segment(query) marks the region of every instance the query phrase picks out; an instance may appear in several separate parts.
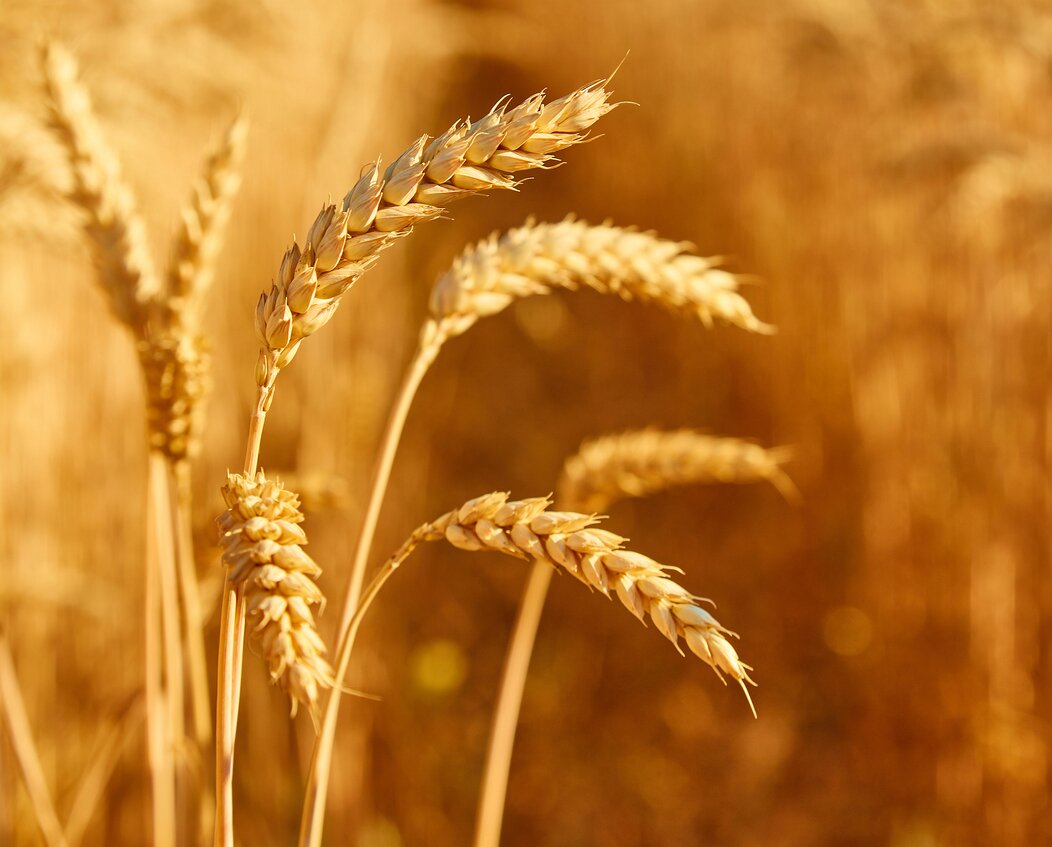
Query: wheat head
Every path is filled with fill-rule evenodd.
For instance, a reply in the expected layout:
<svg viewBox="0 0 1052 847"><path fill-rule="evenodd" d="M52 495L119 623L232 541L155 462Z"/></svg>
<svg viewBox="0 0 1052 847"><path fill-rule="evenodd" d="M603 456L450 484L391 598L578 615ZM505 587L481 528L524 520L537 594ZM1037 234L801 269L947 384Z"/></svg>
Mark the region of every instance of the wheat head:
<svg viewBox="0 0 1052 847"><path fill-rule="evenodd" d="M295 242L286 253L272 287L259 298L256 314L256 330L262 346L256 377L259 387L270 390L278 372L294 358L300 343L330 320L346 291L377 261L381 251L409 233L416 224L441 216L445 205L466 196L497 188L515 188L515 174L530 169L551 167L557 160L553 154L584 140L588 129L613 108L603 79L545 105L543 94L536 94L510 109L504 99L479 121L460 120L433 141L425 134L412 143L384 172L378 160L367 166L340 206L326 204L312 224L303 249Z"/></svg>
<svg viewBox="0 0 1052 847"><path fill-rule="evenodd" d="M603 510L624 497L641 497L670 487L708 481L727 483L735 482L770 481L787 499L796 497L796 488L780 466L790 457L786 448L767 449L759 445L736 438L718 437L689 429L667 431L644 429L600 437L583 443L576 454L566 460L557 488L557 500L561 506L586 512Z"/></svg>
<svg viewBox="0 0 1052 847"><path fill-rule="evenodd" d="M72 54L58 44L49 43L44 47L43 64L51 126L67 150L72 169L72 185L68 196L86 213L85 227L99 271L99 278L106 291L110 307L119 320L141 338L151 305L161 289L149 252L144 224L137 210L133 194L122 177L118 159L103 135L93 113L90 96L79 80L78 66Z"/></svg>
<svg viewBox="0 0 1052 847"><path fill-rule="evenodd" d="M290 695L292 715L302 703L315 715L320 691L333 685L333 671L325 657L326 649L316 627L312 607L324 605L324 597L314 581L322 569L301 549L308 541L300 525L304 519L297 494L285 488L281 482L269 480L261 470L251 478L231 473L222 492L228 509L216 520L221 532L222 559L231 582L243 589L253 637L259 641L270 672L271 679Z"/></svg>
<svg viewBox="0 0 1052 847"><path fill-rule="evenodd" d="M193 188L191 199L182 211L181 226L175 238L173 254L169 268L166 301L173 313L173 322L191 328L197 327L203 298L211 284L216 258L241 180L241 170L245 153L248 122L244 115L238 115L229 126L216 147L209 156L202 175Z"/></svg>
<svg viewBox="0 0 1052 847"><path fill-rule="evenodd" d="M433 287L430 302L431 325L423 332L445 338L462 334L480 318L500 312L518 298L547 293L556 288L573 289L585 286L600 292L653 303L700 319L708 327L716 318L752 332L771 333L774 328L756 319L747 301L738 293L739 278L715 266L715 262L689 253L687 244L659 238L655 234L604 224L595 226L571 217L557 223L529 223L499 235L495 234L464 251Z"/></svg>
<svg viewBox="0 0 1052 847"><path fill-rule="evenodd" d="M471 500L435 520L418 528L388 562L389 569L397 568L421 542L443 540L462 550L499 552L529 561L543 562L571 574L583 583L609 597L612 591L629 611L645 623L648 616L658 630L680 650L679 639L683 639L691 651L713 668L722 681L725 673L740 684L752 708L752 701L745 683L755 684L747 672L753 669L741 661L726 636L735 636L700 605L701 600L666 575L674 569L638 553L623 549L626 539L607 530L594 527L601 520L595 515L549 510L552 501L547 496L511 502L506 493L495 492Z"/></svg>

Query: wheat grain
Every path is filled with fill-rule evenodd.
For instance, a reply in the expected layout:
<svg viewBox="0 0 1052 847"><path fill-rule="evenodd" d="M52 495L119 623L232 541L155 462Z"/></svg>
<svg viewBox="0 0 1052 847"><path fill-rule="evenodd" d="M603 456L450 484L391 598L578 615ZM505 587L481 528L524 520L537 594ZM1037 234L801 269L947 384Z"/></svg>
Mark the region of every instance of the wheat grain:
<svg viewBox="0 0 1052 847"><path fill-rule="evenodd" d="M433 287L430 302L430 318L437 325L430 330L446 338L461 334L481 318L501 311L517 298L550 292L553 288L575 289L585 286L629 300L638 299L698 318L708 327L715 318L753 332L772 333L773 327L756 319L747 301L738 293L739 278L715 266L715 261L688 253L688 244L659 238L651 233L604 224L593 225L570 218L557 223L529 223L499 235L495 234L464 251Z"/></svg>
<svg viewBox="0 0 1052 847"><path fill-rule="evenodd" d="M556 160L554 154L585 139L587 130L612 108L604 79L545 105L540 93L509 109L504 99L478 121L461 120L432 141L426 134L415 141L383 172L378 161L366 166L360 179L344 198L340 207L326 204L311 226L303 249L295 242L284 255L277 277L268 293L261 295L256 311L256 332L263 346L255 375L260 388L271 393L278 372L292 360L302 339L314 333L331 319L344 293L376 262L382 250L411 231L415 224L441 216L445 205L464 196L497 188L515 188L515 175L524 170L550 167Z"/></svg>
<svg viewBox="0 0 1052 847"><path fill-rule="evenodd" d="M741 661L726 636L733 635L699 604L700 599L666 576L671 569L643 555L623 549L624 538L604 529L594 528L600 519L594 515L549 510L552 501L546 497L510 502L506 493L496 492L476 498L417 529L388 562L389 570L398 567L421 542L443 539L462 550L499 552L526 560L545 563L568 572L593 589L609 597L612 591L627 609L643 622L649 617L659 631L678 648L681 637L693 653L711 666L722 680L724 672L738 682L753 706L745 682L755 684L747 673L752 668Z"/></svg>
<svg viewBox="0 0 1052 847"><path fill-rule="evenodd" d="M780 465L789 458L785 448L769 450L741 439L711 436L691 429L668 431L645 429L605 436L583 443L576 454L566 460L557 488L557 500L562 507L588 512L604 510L623 497L641 497L670 487L708 481L728 483L767 480L788 497L795 496L795 489Z"/></svg>
<svg viewBox="0 0 1052 847"><path fill-rule="evenodd" d="M66 148L72 168L73 181L69 196L86 214L85 226L99 271L99 279L106 291L110 307L116 316L138 336L142 336L150 306L161 289L148 249L144 224L137 211L133 194L122 178L118 161L100 129L93 113L89 94L78 78L78 66L71 53L57 44L49 43L44 47L43 66L52 128Z"/></svg>
<svg viewBox="0 0 1052 847"><path fill-rule="evenodd" d="M304 520L297 495L278 482L269 480L261 470L251 478L231 473L222 493L229 509L216 520L222 533L223 559L230 583L243 588L248 617L256 622L251 631L259 641L269 667L271 679L290 695L293 716L302 702L314 715L320 691L333 685L333 671L324 657L325 647L317 631L311 607L324 604L324 597L313 580L321 573L320 567L301 549L308 539L299 524Z"/></svg>

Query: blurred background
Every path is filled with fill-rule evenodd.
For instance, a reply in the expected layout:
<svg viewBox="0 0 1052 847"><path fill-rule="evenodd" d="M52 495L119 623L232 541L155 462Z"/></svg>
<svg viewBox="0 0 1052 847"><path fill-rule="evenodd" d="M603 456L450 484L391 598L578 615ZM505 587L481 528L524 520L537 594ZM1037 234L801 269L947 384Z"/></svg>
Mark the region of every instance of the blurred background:
<svg viewBox="0 0 1052 847"><path fill-rule="evenodd" d="M146 446L141 389L131 338L107 313L75 215L61 198L63 159L44 129L37 42L57 35L78 54L99 115L147 217L159 264L206 151L241 105L252 115L248 159L207 317L216 370L204 453L194 467L199 565L207 591L219 588L214 523L224 471L239 464L253 389L253 308L294 232L303 236L324 200L343 196L367 161L487 108L503 94L560 93L607 74L631 51L613 86L626 105L602 121L600 141L568 152L566 167L534 178L518 193L467 200L390 251L283 377L262 449L263 466L334 486L339 496L308 507L307 529L328 597L341 598L380 427L413 347L432 281L468 242L527 219L583 218L657 230L754 277L745 295L780 332L771 339L677 320L662 311L584 293L523 301L449 345L425 383L408 424L375 548L377 561L419 523L495 487L526 497L551 491L564 458L586 437L638 425L689 426L796 448L789 470L804 498L793 507L766 486L696 487L614 506L610 525L651 556L684 567L688 588L716 599L759 683L755 722L739 693L570 579L556 580L537 646L511 774L503 844L554 847L656 845L1028 845L1052 842L1048 754L1052 688L1050 546L1052 167L1052 8L1035 0L622 0L271 2L197 0L3 0L0 18L0 611L60 817L102 746L120 738L116 767L84 844L144 844L147 783L139 709ZM515 562L432 546L395 577L368 619L350 684L383 698L344 700L327 842L376 847L452 847L469 843L489 718L525 569ZM313 732L309 719L287 720L287 702L250 654L238 744L237 821L242 844L292 844ZM35 844L38 837L6 737L0 744L0 844ZM330 639L339 603L320 622Z"/></svg>

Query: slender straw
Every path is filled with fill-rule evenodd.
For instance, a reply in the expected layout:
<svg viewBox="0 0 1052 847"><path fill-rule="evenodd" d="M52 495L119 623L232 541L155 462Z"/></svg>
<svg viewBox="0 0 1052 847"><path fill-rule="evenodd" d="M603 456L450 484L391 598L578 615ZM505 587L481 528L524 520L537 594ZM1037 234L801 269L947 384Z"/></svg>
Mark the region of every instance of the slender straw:
<svg viewBox="0 0 1052 847"><path fill-rule="evenodd" d="M210 743L212 734L210 697L202 615L192 536L190 469L188 461L168 462L169 483L173 505L172 520L176 544L176 553L185 630L185 646L190 686L190 699L194 736L200 750L204 751Z"/></svg>
<svg viewBox="0 0 1052 847"><path fill-rule="evenodd" d="M416 354L405 375L400 391L387 422L382 446L374 469L369 500L359 535L350 577L345 595L338 634L336 684L331 691L325 709L321 730L315 741L302 815L299 845L303 847L318 847L321 842L329 777L342 688L360 618L359 609L366 601L361 592L370 551L398 446L413 400L424 377L437 356L444 339L443 335L434 335L418 346ZM374 579L367 595L369 603L379 586Z"/></svg>
<svg viewBox="0 0 1052 847"><path fill-rule="evenodd" d="M152 827L154 847L174 847L175 819L175 785L173 755L162 670L162 607L159 584L162 567L160 561L159 540L153 530L159 523L153 516L160 508L154 496L157 488L153 480L155 464L151 459L149 466L150 479L148 505L151 514L145 582L144 621L145 645L145 684L147 751L151 778Z"/></svg>
<svg viewBox="0 0 1052 847"><path fill-rule="evenodd" d="M534 562L520 605L506 660L492 722L477 814L474 847L495 847L499 845L512 753L523 694L533 649L548 590L554 570L547 562Z"/></svg>
<svg viewBox="0 0 1052 847"><path fill-rule="evenodd" d="M47 847L67 847L67 843L53 804L36 747L34 743L25 705L6 638L0 629L0 702L9 736L38 825Z"/></svg>

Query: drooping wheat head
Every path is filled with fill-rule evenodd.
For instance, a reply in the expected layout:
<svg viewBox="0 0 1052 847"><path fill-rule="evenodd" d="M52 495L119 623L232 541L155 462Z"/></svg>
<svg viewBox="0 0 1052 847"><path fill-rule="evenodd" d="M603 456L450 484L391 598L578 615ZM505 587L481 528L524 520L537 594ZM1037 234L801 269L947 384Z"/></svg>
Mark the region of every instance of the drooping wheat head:
<svg viewBox="0 0 1052 847"><path fill-rule="evenodd" d="M605 436L584 442L576 453L566 460L557 488L557 502L563 507L587 512L603 510L624 497L641 497L670 487L702 482L740 483L767 480L789 499L797 496L795 487L781 466L790 457L787 448L768 449L737 438L717 437L689 429L667 431L644 429Z"/></svg>
<svg viewBox="0 0 1052 847"><path fill-rule="evenodd" d="M278 372L293 359L300 343L330 320L345 293L394 241L409 234L416 224L439 217L448 203L469 195L498 188L509 189L516 186L516 173L530 169L551 167L557 161L554 154L586 139L588 129L613 108L603 79L545 105L543 94L536 94L510 109L504 99L479 121L460 120L434 140L423 134L383 172L378 161L367 166L340 206L326 204L312 225L303 248L295 243L287 250L272 288L260 297L256 314L256 328L262 347L255 377L260 388L271 394Z"/></svg>
<svg viewBox="0 0 1052 847"><path fill-rule="evenodd" d="M549 510L551 499L543 497L510 502L506 493L496 492L476 498L417 529L387 563L390 570L399 566L421 542L443 539L462 550L499 552L529 561L542 562L567 572L604 595L616 594L621 603L644 623L648 617L658 630L680 650L679 639L683 639L691 651L713 668L722 680L725 673L739 683L752 705L746 682L754 684L747 672L752 668L741 661L726 636L735 636L698 603L704 602L666 575L674 569L638 553L623 549L625 539L608 530L595 528L600 519L594 515Z"/></svg>
<svg viewBox="0 0 1052 847"><path fill-rule="evenodd" d="M243 590L252 633L259 642L269 667L271 679L290 695L293 716L302 703L314 716L320 692L333 685L333 671L325 658L326 648L316 628L312 607L324 605L324 597L314 581L322 569L301 549L308 541L300 525L304 518L297 495L275 480L268 480L261 470L252 478L230 473L222 494L229 508L217 520L221 534L220 543L224 550L222 558L231 582Z"/></svg>
<svg viewBox="0 0 1052 847"><path fill-rule="evenodd" d="M495 234L464 251L433 287L430 302L430 322L424 331L425 342L434 336L443 339L463 333L480 318L500 312L518 298L547 293L556 288L576 289L582 286L629 300L647 301L699 319L708 326L718 319L753 332L770 333L774 328L756 318L746 300L738 293L739 279L711 261L688 252L689 244L659 238L655 234L604 224L595 226L571 217L557 223L529 223L499 235Z"/></svg>

